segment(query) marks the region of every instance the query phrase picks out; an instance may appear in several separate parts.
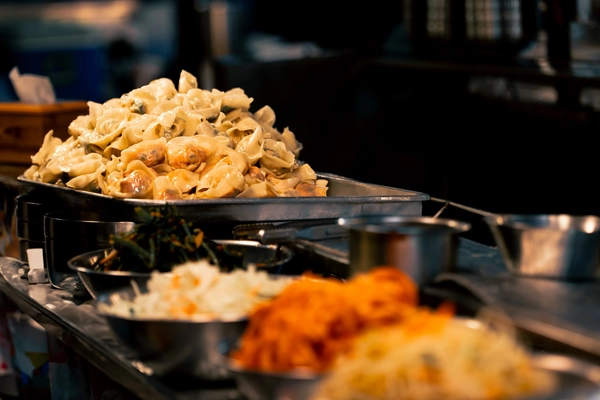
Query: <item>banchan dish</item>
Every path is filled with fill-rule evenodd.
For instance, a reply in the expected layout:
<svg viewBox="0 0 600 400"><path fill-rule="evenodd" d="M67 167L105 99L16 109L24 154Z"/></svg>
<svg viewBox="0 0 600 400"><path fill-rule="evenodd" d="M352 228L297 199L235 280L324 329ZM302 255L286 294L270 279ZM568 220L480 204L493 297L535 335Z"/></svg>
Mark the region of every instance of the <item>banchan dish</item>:
<svg viewBox="0 0 600 400"><path fill-rule="evenodd" d="M68 260L67 264L73 273L77 274L82 283L93 298L98 299L102 293L113 291L125 287L130 287L133 280L139 285L145 285L151 276L151 272L115 271L103 271L95 269L95 265L112 251L113 247L107 247L77 255ZM243 267L247 267L251 263L255 265L258 270L263 270L270 274L279 274L282 267L292 259L294 255L293 251L287 246L271 244L267 245L255 241L243 240L215 240L217 244L224 246L233 257L239 258Z"/></svg>

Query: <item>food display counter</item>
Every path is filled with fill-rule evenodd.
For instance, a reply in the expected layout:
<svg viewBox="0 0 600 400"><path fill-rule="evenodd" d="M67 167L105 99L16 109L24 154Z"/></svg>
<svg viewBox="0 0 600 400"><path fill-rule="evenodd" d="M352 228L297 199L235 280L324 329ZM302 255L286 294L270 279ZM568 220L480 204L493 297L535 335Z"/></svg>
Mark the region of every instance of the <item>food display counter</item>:
<svg viewBox="0 0 600 400"><path fill-rule="evenodd" d="M70 137L64 141L48 131L30 166L14 183L25 193L14 198L19 258L0 257L0 292L48 332L53 344L61 343L137 399L309 400L306 392L335 383L326 400L348 399L337 394L341 385L354 391L356 381L387 379L397 394L421 385L438 394L449 390L461 398L474 387L480 397L491 393L494 398L548 394L547 400L566 391L587 400L600 393L600 331L596 326L599 285L596 275L597 243L600 239L600 217L578 218L566 215L533 226L511 243L525 266L585 269L586 280L526 277L507 262L506 245L490 246L470 236L472 227L494 214L458 206L469 218L449 218L452 211L425 193L373 184L315 170L298 158L302 145L288 128L277 130L274 112L268 105L250 113L251 99L239 87L226 92L201 90L194 76L183 70L178 85L165 77L103 104L89 103L89 115L80 115L69 126ZM339 378L339 367L357 359L345 359L350 349L374 331L378 354L400 362L415 338L421 345L409 364L389 367L377 376ZM260 261L248 253L237 255L219 240L254 240L256 250L272 238L279 255L285 245L293 256L282 264ZM449 387L443 382L455 381L457 358L463 375L474 383ZM93 275L118 286L99 290L91 281ZM45 279L30 253L44 256ZM397 340L384 341L390 332L402 335L405 347L399 349ZM488 350L491 337L508 346ZM466 346L460 355L454 355L455 339ZM476 376L483 366L493 366L491 374ZM585 248L582 258L563 257ZM433 203L438 210L433 216L424 210ZM370 373L363 363L357 371ZM361 362L374 365L369 357Z"/></svg>
<svg viewBox="0 0 600 400"><path fill-rule="evenodd" d="M592 376L600 371L592 366L600 364L600 337L597 324L598 282L575 283L538 279L518 278L508 275L498 250L461 237L458 246L458 271L439 275L435 283L422 288L422 300L426 303L436 304L445 299L455 300L460 313L473 316L487 306L505 313L522 333L527 335L532 345L544 352L559 353L587 360L592 369L580 373ZM104 319L96 310L93 299L74 297L68 292L54 288L48 283L30 284L23 274L28 267L26 263L10 257L0 258L0 290L24 312L45 328L50 335L57 338L134 395L142 399L208 399L244 399L233 382L212 383L179 378L155 377L145 365L132 357L131 352L118 341ZM348 245L338 239L330 241L340 254L345 252ZM327 247L327 243L319 245Z"/></svg>
<svg viewBox="0 0 600 400"><path fill-rule="evenodd" d="M14 258L5 257L0 259L0 290L24 312L45 328L49 335L56 337L112 379L140 398L145 399L179 399L183 400L200 399L214 400L227 399L237 399L239 395L232 384L215 388L205 387L200 383L160 380L147 373L142 364L131 358L129 351L116 340L103 318L94 311L93 300L75 298L68 292L54 288L48 283L31 285L18 270L27 265Z"/></svg>

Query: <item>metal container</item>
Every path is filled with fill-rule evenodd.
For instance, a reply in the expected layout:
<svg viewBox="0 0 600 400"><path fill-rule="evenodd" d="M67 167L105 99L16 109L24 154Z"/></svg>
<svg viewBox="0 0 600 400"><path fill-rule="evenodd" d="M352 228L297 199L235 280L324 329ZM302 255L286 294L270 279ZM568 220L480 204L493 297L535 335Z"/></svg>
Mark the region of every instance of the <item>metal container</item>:
<svg viewBox="0 0 600 400"><path fill-rule="evenodd" d="M247 319L192 321L157 319L126 318L108 313L105 307L113 305L115 300L123 298L130 300L136 296L132 287L102 294L97 298L96 306L99 314L104 316L116 338L129 349L134 357L152 369L153 374L159 376L177 375L191 377L208 381L219 381L231 379L230 373L222 364L223 356L231 350L243 333L247 325ZM140 290L145 293L146 287L141 285Z"/></svg>
<svg viewBox="0 0 600 400"><path fill-rule="evenodd" d="M227 223L305 220L336 218L372 214L389 214L419 216L422 214L422 203L429 200L430 196L423 193L385 186L365 183L332 174L318 173L318 178L329 180L327 197L229 198L185 200L175 200L170 202L188 222L203 222L203 231L212 239L226 239L231 237L218 237L210 233L209 222L224 228ZM50 199L56 199L64 206L74 209L106 213L122 220L136 220L135 207L161 207L166 203L161 200L129 199L121 199L53 184L31 181L22 176L17 179L30 189L42 191ZM227 232L231 232L232 227L227 227Z"/></svg>
<svg viewBox="0 0 600 400"><path fill-rule="evenodd" d="M38 248L43 249L45 248L45 242L43 241L33 241L19 238L18 240L19 250L19 257L21 261L28 262L28 259L27 250L30 249Z"/></svg>
<svg viewBox="0 0 600 400"><path fill-rule="evenodd" d="M58 207L55 203L42 192L34 190L30 192L22 194L16 197L15 215L17 220L33 222L43 225L44 215L49 212L56 210ZM40 234L43 236L43 226Z"/></svg>
<svg viewBox="0 0 600 400"><path fill-rule="evenodd" d="M106 257L114 248L110 247L109 248L99 249L76 255L68 260L67 264L71 271L77 275L91 296L96 300L103 293L110 292L122 288L131 286L133 280L139 285L145 285L151 276L151 272L113 271L98 271L93 266L100 260Z"/></svg>
<svg viewBox="0 0 600 400"><path fill-rule="evenodd" d="M74 271L69 268L67 263L69 259L79 254L110 246L110 235L130 231L136 225L132 222L111 219L110 216L92 212L68 210L47 213L44 217L45 259L49 281L54 287L71 291L76 290L78 294L88 294L82 284L78 283L79 279ZM76 280L74 290L72 284L72 280ZM64 283L67 279L69 286Z"/></svg>
<svg viewBox="0 0 600 400"><path fill-rule="evenodd" d="M18 238L23 239L34 241L44 241L44 229L43 220L39 222L28 221L21 219L16 219L16 234Z"/></svg>
<svg viewBox="0 0 600 400"><path fill-rule="evenodd" d="M135 281L139 285L144 285L151 277L151 272L113 271L100 271L95 269L96 263L105 257L113 250L112 246L104 249L99 249L77 255L68 260L67 264L71 271L77 274L82 283L93 298L97 299L102 293L113 291L125 287L131 286L131 281ZM216 240L215 242L227 247L230 253L243 259L244 266L253 263L259 269L274 274L278 274L282 266L291 260L294 254L289 247L278 245L264 245L259 242L246 240Z"/></svg>
<svg viewBox="0 0 600 400"><path fill-rule="evenodd" d="M588 280L597 278L600 271L600 218L596 216L577 216L562 214L504 214L485 218L509 271L516 275L522 276L571 280Z"/></svg>
<svg viewBox="0 0 600 400"><path fill-rule="evenodd" d="M297 371L277 373L249 370L238 367L232 362L228 362L228 368L234 379L241 393L250 400L278 399L295 400L307 400L311 399L324 376L309 372Z"/></svg>
<svg viewBox="0 0 600 400"><path fill-rule="evenodd" d="M470 224L455 220L426 217L410 217L391 215L351 218L340 218L337 223L348 228L349 232L348 242L349 246L349 276L366 271L378 266L394 266L406 272L418 286L428 285L438 273L453 271L456 265L456 254L458 235L470 229Z"/></svg>

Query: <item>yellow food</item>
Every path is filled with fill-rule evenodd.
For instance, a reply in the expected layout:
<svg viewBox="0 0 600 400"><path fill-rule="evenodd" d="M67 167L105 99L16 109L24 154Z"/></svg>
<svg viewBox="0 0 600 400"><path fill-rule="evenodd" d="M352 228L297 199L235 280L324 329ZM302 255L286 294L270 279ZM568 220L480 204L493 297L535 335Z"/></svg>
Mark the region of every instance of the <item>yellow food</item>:
<svg viewBox="0 0 600 400"><path fill-rule="evenodd" d="M69 124L70 137L65 141L53 136L52 129L47 133L39 150L32 158L32 165L24 172L24 177L31 180L62 185L75 189L96 192L113 197L169 200L238 197L244 198L326 196L328 181L319 178L311 167L298 159L302 146L287 127L281 133L275 126L275 113L268 105L250 113L250 105L253 101L240 87L226 91L198 89L196 77L182 70L177 88L170 79L162 78L101 104L89 101L89 114L80 116Z"/></svg>
<svg viewBox="0 0 600 400"><path fill-rule="evenodd" d="M540 395L552 392L557 384L556 377L549 372L535 368L529 353L514 337L503 331L496 331L483 324L474 327L459 319L441 321L439 316L422 314L407 319L400 325L366 332L356 340L353 349L340 357L330 373L321 384L312 400L486 400L515 399L527 396Z"/></svg>

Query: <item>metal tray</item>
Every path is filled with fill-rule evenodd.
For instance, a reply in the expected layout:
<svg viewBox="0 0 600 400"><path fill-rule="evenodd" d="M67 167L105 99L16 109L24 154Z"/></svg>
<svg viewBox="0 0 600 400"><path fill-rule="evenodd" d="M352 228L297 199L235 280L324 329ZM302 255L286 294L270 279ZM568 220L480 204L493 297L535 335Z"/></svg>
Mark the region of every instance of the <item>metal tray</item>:
<svg viewBox="0 0 600 400"><path fill-rule="evenodd" d="M600 394L600 367L596 365L581 359L571 357L566 355L546 353L534 355L533 360L535 366L540 369L550 371L556 374L558 381L558 386L556 391L548 395L542 396L529 397L522 400L565 400L569 399L586 400L592 400L597 399Z"/></svg>
<svg viewBox="0 0 600 400"><path fill-rule="evenodd" d="M169 202L177 207L182 216L192 222L235 222L308 220L382 214L415 215L419 217L422 213L422 202L430 200L430 196L424 193L361 182L337 175L325 173L318 173L318 178L328 180L328 197L246 198L230 198L187 200L178 200ZM50 201L56 201L61 207L73 207L83 210L91 210L110 213L109 215L135 221L135 214L133 210L136 206L153 207L164 205L163 200L121 199L91 192L73 189L63 186L29 180L21 176L17 178L26 188L28 192L35 190Z"/></svg>

